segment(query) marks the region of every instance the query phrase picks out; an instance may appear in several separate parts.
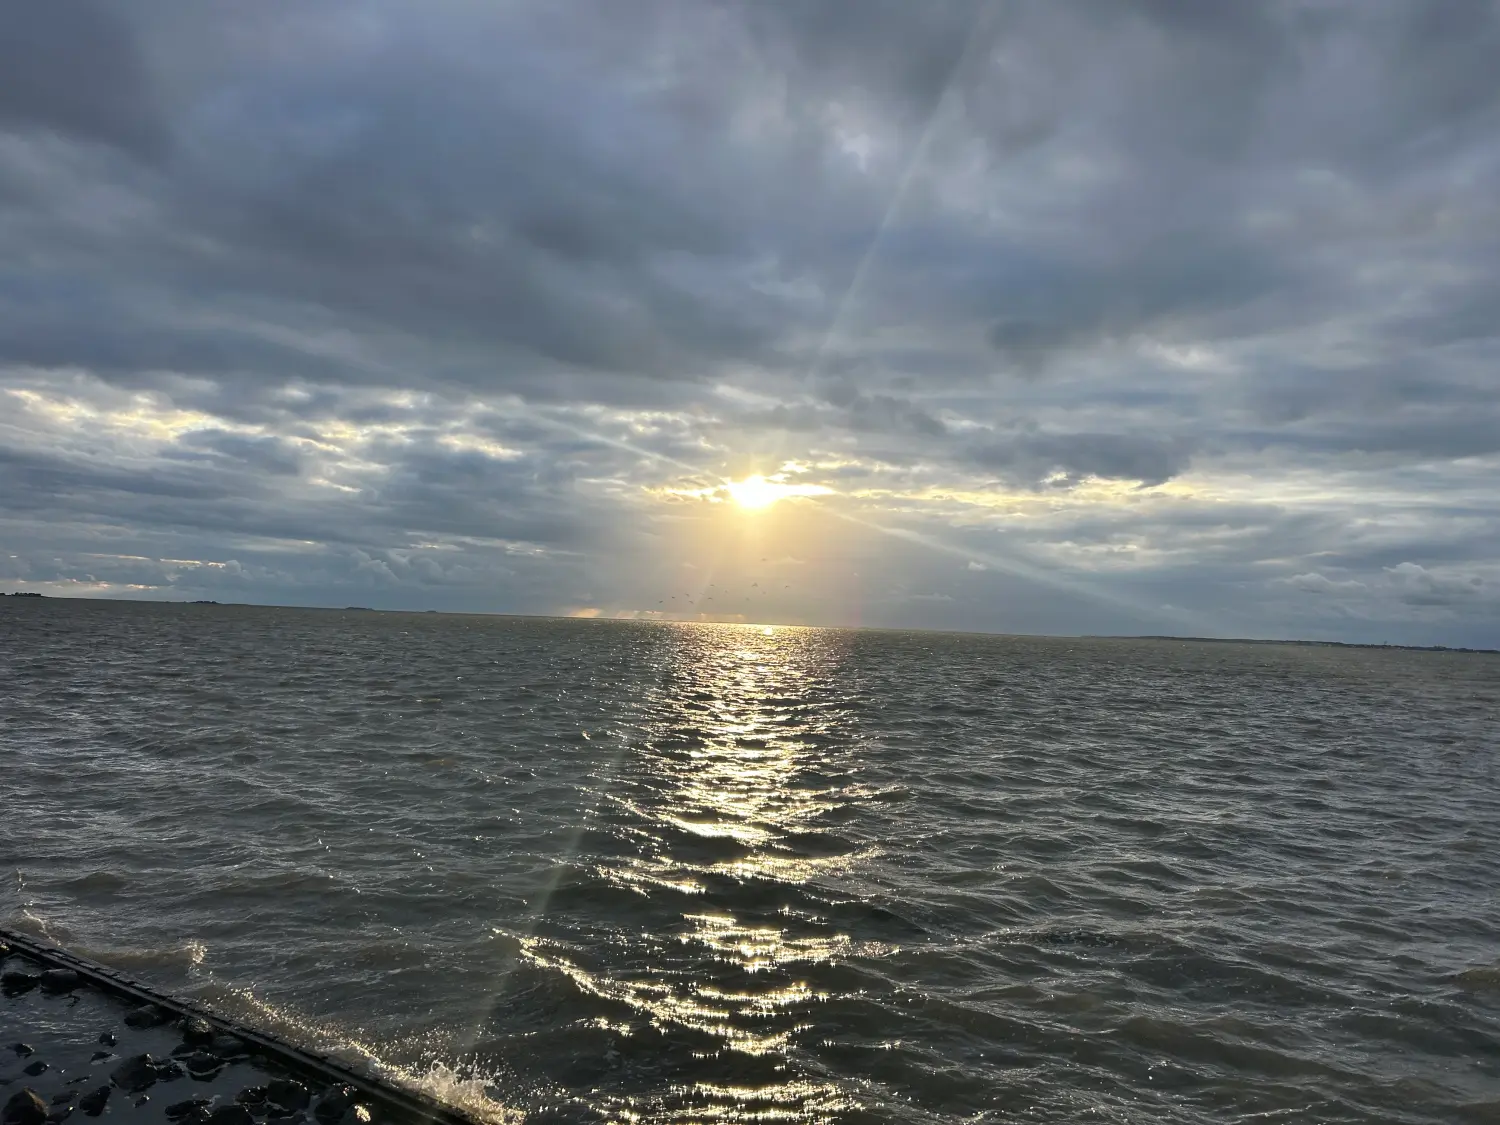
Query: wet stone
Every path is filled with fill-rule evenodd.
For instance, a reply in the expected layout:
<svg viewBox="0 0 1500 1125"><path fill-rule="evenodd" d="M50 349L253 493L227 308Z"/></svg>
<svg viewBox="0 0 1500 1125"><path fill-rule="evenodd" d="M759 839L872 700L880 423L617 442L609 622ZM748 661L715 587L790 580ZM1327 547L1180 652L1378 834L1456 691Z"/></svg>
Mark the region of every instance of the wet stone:
<svg viewBox="0 0 1500 1125"><path fill-rule="evenodd" d="M109 1051L95 1051L91 1058L91 1062L98 1062L113 1057L113 1052Z"/></svg>
<svg viewBox="0 0 1500 1125"><path fill-rule="evenodd" d="M58 1123L66 1120L73 1113L73 1107L69 1105L55 1105L47 1112L45 1121L51 1123Z"/></svg>
<svg viewBox="0 0 1500 1125"><path fill-rule="evenodd" d="M99 1087L80 1098L78 1105L85 1115L93 1117L99 1116L105 1109L111 1090L108 1085Z"/></svg>
<svg viewBox="0 0 1500 1125"><path fill-rule="evenodd" d="M117 1045L117 1038L115 1034L105 1030L98 1038L98 1042L102 1045L111 1047Z"/></svg>
<svg viewBox="0 0 1500 1125"><path fill-rule="evenodd" d="M41 1125L46 1119L47 1105L37 1093L29 1088L24 1088L10 1097L0 1115L0 1121L5 1125Z"/></svg>
<svg viewBox="0 0 1500 1125"><path fill-rule="evenodd" d="M36 1060L23 1068L23 1073L30 1076L36 1076L46 1072L50 1069L49 1064L42 1060Z"/></svg>
<svg viewBox="0 0 1500 1125"><path fill-rule="evenodd" d="M113 1084L128 1092L137 1092L147 1089L158 1080L158 1065L149 1054L142 1054L127 1059L114 1069L110 1076Z"/></svg>
<svg viewBox="0 0 1500 1125"><path fill-rule="evenodd" d="M267 1088L263 1086L249 1086L239 1091L235 1097L235 1101L241 1104L249 1106L256 1106L263 1105L267 1098Z"/></svg>
<svg viewBox="0 0 1500 1125"><path fill-rule="evenodd" d="M341 1120L340 1125L371 1125L372 1119L372 1114L369 1108L362 1104L355 1104L348 1109Z"/></svg>
<svg viewBox="0 0 1500 1125"><path fill-rule="evenodd" d="M338 1125L348 1110L355 1104L358 1095L354 1088L347 1085L340 1084L331 1087L320 1096L313 1108L314 1115L322 1125Z"/></svg>
<svg viewBox="0 0 1500 1125"><path fill-rule="evenodd" d="M223 1065L223 1061L213 1054L202 1051L197 1051L181 1060L190 1076L196 1079L208 1079L216 1075Z"/></svg>
<svg viewBox="0 0 1500 1125"><path fill-rule="evenodd" d="M57 1105L66 1103L72 1100L73 1095L73 1091L63 1091L53 1096L51 1100L51 1105Z"/></svg>
<svg viewBox="0 0 1500 1125"><path fill-rule="evenodd" d="M180 1026L184 1044L206 1047L212 1044L215 1038L215 1030L208 1022L198 1017L188 1017L182 1021Z"/></svg>
<svg viewBox="0 0 1500 1125"><path fill-rule="evenodd" d="M207 1125L254 1125L253 1119L250 1113L243 1105L232 1104L215 1108L205 1119Z"/></svg>
<svg viewBox="0 0 1500 1125"><path fill-rule="evenodd" d="M34 1053L34 1048L23 1042L19 1042L13 1045L12 1049L16 1055L23 1057L28 1056Z"/></svg>
<svg viewBox="0 0 1500 1125"><path fill-rule="evenodd" d="M288 1079L279 1079L269 1083L266 1088L266 1097L270 1104L288 1113L306 1109L311 1100L309 1091L302 1083Z"/></svg>
<svg viewBox="0 0 1500 1125"><path fill-rule="evenodd" d="M15 970L0 974L0 988L6 996L12 997L23 994L32 990L40 983L40 977L36 974Z"/></svg>
<svg viewBox="0 0 1500 1125"><path fill-rule="evenodd" d="M171 1014L153 1005L147 1004L134 1009L126 1014L123 1022L129 1027L140 1029L160 1027L171 1020Z"/></svg>
<svg viewBox="0 0 1500 1125"><path fill-rule="evenodd" d="M135 1102L134 1105L136 1108L140 1108L148 1104L150 1100L149 1095L142 1094Z"/></svg>
<svg viewBox="0 0 1500 1125"><path fill-rule="evenodd" d="M75 971L68 969L49 969L42 973L39 980L40 987L45 993L60 994L70 992L82 986L83 979L81 975Z"/></svg>
<svg viewBox="0 0 1500 1125"><path fill-rule="evenodd" d="M169 1121L196 1120L206 1115L212 1103L209 1099L198 1097L175 1103L166 1107L165 1114Z"/></svg>

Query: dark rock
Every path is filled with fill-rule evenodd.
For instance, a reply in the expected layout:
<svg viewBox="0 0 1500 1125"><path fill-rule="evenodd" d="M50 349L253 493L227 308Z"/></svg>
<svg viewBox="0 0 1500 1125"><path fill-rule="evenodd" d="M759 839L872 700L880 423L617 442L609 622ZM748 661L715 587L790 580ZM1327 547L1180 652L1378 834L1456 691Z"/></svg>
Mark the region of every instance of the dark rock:
<svg viewBox="0 0 1500 1125"><path fill-rule="evenodd" d="M46 1072L49 1068L49 1064L44 1061L39 1059L31 1063L22 1069L24 1074L31 1076L36 1076Z"/></svg>
<svg viewBox="0 0 1500 1125"><path fill-rule="evenodd" d="M111 1089L107 1084L99 1087L79 1099L78 1106L87 1116L96 1117L103 1112L110 1095Z"/></svg>
<svg viewBox="0 0 1500 1125"><path fill-rule="evenodd" d="M12 1049L16 1055L23 1057L29 1056L34 1053L34 1049L30 1045L23 1042L19 1042L13 1045Z"/></svg>
<svg viewBox="0 0 1500 1125"><path fill-rule="evenodd" d="M91 1058L91 1062L98 1062L113 1057L113 1052L109 1051L96 1051Z"/></svg>
<svg viewBox="0 0 1500 1125"><path fill-rule="evenodd" d="M135 1108L140 1108L146 1105L150 1100L149 1095L142 1094L134 1103Z"/></svg>
<svg viewBox="0 0 1500 1125"><path fill-rule="evenodd" d="M313 1107L314 1116L325 1125L338 1125L344 1115L355 1102L358 1096L357 1091L351 1086L339 1084L329 1088L322 1093Z"/></svg>
<svg viewBox="0 0 1500 1125"><path fill-rule="evenodd" d="M0 988L6 996L11 997L23 994L32 990L40 983L40 976L23 971L14 970L0 974Z"/></svg>
<svg viewBox="0 0 1500 1125"><path fill-rule="evenodd" d="M48 1112L44 1121L55 1124L65 1121L73 1113L73 1107L69 1105L54 1105Z"/></svg>
<svg viewBox="0 0 1500 1125"><path fill-rule="evenodd" d="M227 1060L245 1057L248 1053L248 1048L245 1042L234 1035L220 1033L214 1035L209 1046L214 1052Z"/></svg>
<svg viewBox="0 0 1500 1125"><path fill-rule="evenodd" d="M175 1103L166 1107L165 1114L169 1121L179 1121L185 1119L198 1120L207 1115L208 1110L212 1103L208 1098L198 1097Z"/></svg>
<svg viewBox="0 0 1500 1125"><path fill-rule="evenodd" d="M259 1106L265 1103L267 1096L267 1090L265 1086L251 1086L243 1089L236 1094L235 1098L236 1102L249 1106Z"/></svg>
<svg viewBox="0 0 1500 1125"><path fill-rule="evenodd" d="M198 1017L188 1017L182 1021L180 1026L184 1043L198 1046L209 1046L215 1038L215 1030L208 1022Z"/></svg>
<svg viewBox="0 0 1500 1125"><path fill-rule="evenodd" d="M160 1027L171 1020L171 1014L154 1005L146 1004L132 1010L125 1015L124 1022L128 1027L140 1029Z"/></svg>
<svg viewBox="0 0 1500 1125"><path fill-rule="evenodd" d="M39 981L41 989L45 992L59 994L70 992L81 986L84 982L83 977L75 971L68 969L51 969L43 972Z"/></svg>
<svg viewBox="0 0 1500 1125"><path fill-rule="evenodd" d="M223 1061L215 1055L206 1051L198 1050L181 1060L190 1076L196 1079L208 1079L216 1075L223 1065Z"/></svg>
<svg viewBox="0 0 1500 1125"><path fill-rule="evenodd" d="M289 1079L278 1079L269 1083L266 1088L267 1099L272 1105L289 1112L300 1111L307 1108L311 1100L309 1091L302 1083Z"/></svg>
<svg viewBox="0 0 1500 1125"><path fill-rule="evenodd" d="M158 1081L168 1083L182 1078L184 1074L183 1068L175 1062L170 1060L164 1060L156 1063L156 1072Z"/></svg>
<svg viewBox="0 0 1500 1125"><path fill-rule="evenodd" d="M52 1105L56 1105L63 1104L72 1100L73 1092L65 1090L53 1096L51 1100Z"/></svg>
<svg viewBox="0 0 1500 1125"><path fill-rule="evenodd" d="M250 1113L244 1106L237 1104L220 1106L208 1114L205 1120L208 1125L255 1125Z"/></svg>
<svg viewBox="0 0 1500 1125"><path fill-rule="evenodd" d="M142 1054L125 1060L110 1073L112 1084L130 1093L142 1091L155 1084L158 1079L158 1065L150 1054Z"/></svg>
<svg viewBox="0 0 1500 1125"><path fill-rule="evenodd" d="M0 1121L5 1125L41 1125L46 1121L47 1105L35 1091L29 1088L24 1088L12 1096L7 1102L0 1116Z"/></svg>
<svg viewBox="0 0 1500 1125"><path fill-rule="evenodd" d="M100 1034L98 1042L105 1046L115 1046L117 1043L117 1038L114 1033L107 1031Z"/></svg>

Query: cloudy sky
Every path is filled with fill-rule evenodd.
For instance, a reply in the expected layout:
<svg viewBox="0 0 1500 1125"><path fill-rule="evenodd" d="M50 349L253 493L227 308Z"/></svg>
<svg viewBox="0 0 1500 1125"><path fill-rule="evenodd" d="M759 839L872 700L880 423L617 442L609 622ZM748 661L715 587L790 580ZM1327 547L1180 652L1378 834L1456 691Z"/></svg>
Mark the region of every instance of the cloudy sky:
<svg viewBox="0 0 1500 1125"><path fill-rule="evenodd" d="M1500 5L1479 0L317 0L0 0L0 587L77 595L1075 633L1134 632L1500 645L1500 82Z"/></svg>

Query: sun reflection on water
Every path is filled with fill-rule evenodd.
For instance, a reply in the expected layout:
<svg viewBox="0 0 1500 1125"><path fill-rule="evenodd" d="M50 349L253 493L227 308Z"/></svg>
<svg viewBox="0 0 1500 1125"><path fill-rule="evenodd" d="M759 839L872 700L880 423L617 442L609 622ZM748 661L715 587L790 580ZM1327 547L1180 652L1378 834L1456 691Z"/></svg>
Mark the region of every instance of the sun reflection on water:
<svg viewBox="0 0 1500 1125"><path fill-rule="evenodd" d="M619 1120L686 1121L820 1121L847 1107L831 1083L819 1082L798 1064L796 1038L824 996L806 976L809 968L845 957L854 949L850 937L817 911L811 884L860 860L859 850L827 829L827 815L845 803L848 786L841 704L829 686L834 668L825 635L812 630L684 625L657 697L642 703L653 713L603 801L603 816L638 839L637 853L600 862L597 875L648 900L673 904L676 922L634 936L644 951L623 967L585 966L575 952L539 938L524 943L524 956L536 965L564 973L583 991L626 1008L667 1037L687 1036L696 1067L654 1089L607 1098L606 1110Z"/></svg>

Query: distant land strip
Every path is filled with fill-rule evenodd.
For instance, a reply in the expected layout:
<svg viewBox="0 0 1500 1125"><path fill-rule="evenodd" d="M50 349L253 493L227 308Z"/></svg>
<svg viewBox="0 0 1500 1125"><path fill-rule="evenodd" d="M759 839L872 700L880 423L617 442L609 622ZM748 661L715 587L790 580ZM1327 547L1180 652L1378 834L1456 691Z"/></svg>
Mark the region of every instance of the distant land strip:
<svg viewBox="0 0 1500 1125"><path fill-rule="evenodd" d="M1017 634L984 632L971 635L1000 636L1024 636L1044 639L1165 641L1222 644L1279 645L1399 651L1500 655L1500 649L1436 645L1420 645L1308 639L1278 639L1163 635L1087 634L1072 636L1040 634ZM327 607L256 603L223 603L211 600L185 600L118 598L77 598L18 591L8 596L71 601L107 602L119 604L190 605L261 609L302 609L329 612L393 613L443 613L456 616L519 617L546 619L570 619L548 614L500 613L473 610L441 611L430 609L384 609L366 606ZM827 628L869 628L875 631L962 633L968 635L971 631L938 629L920 630L897 629L888 630L884 627L828 626Z"/></svg>
<svg viewBox="0 0 1500 1125"><path fill-rule="evenodd" d="M1168 641L1229 644L1277 645L1428 652L1447 652L1494 655L1500 655L1500 649L1434 645L1416 645L1307 639L1264 639L1158 635L1117 635L1084 635L1079 639Z"/></svg>

